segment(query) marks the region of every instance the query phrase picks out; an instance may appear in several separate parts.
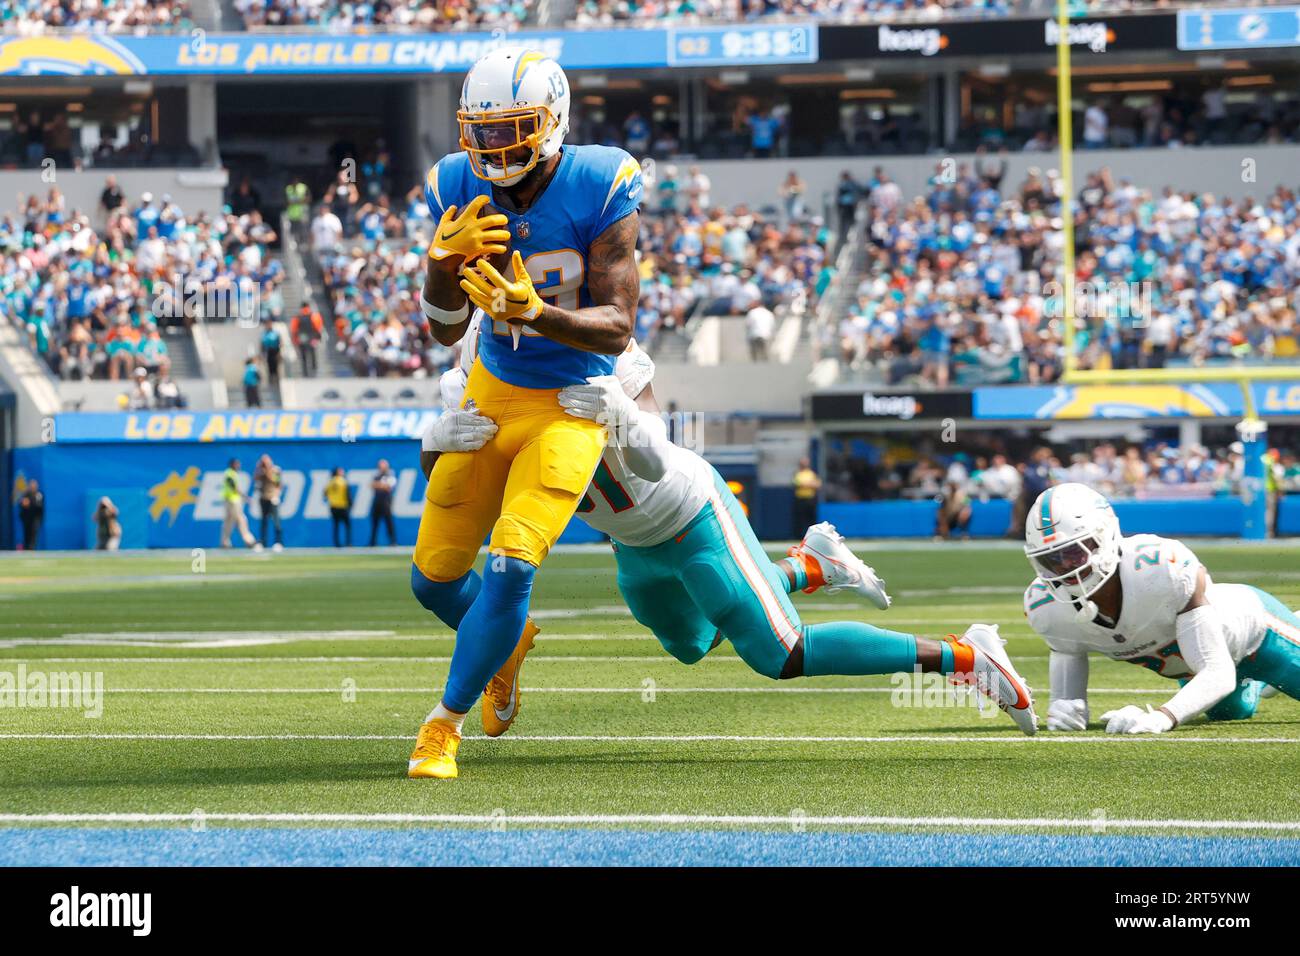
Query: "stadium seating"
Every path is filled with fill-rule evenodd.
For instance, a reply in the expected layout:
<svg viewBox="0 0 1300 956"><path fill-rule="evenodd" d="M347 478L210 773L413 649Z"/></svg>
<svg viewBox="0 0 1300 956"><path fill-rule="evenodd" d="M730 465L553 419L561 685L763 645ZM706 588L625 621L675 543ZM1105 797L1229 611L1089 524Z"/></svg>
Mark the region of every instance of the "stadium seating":
<svg viewBox="0 0 1300 956"><path fill-rule="evenodd" d="M188 214L168 194L157 198L148 192L108 213L103 225L97 227L86 212L68 209L58 189L43 198L31 196L20 217L9 216L0 227L7 284L2 306L6 322L18 330L54 376L65 381L95 383L66 392L69 407L177 407L208 373L196 347L196 325L219 322L248 323L258 308L277 313L282 272L267 250L276 233L255 212L245 216Z"/></svg>
<svg viewBox="0 0 1300 956"><path fill-rule="evenodd" d="M4 5L2 25L5 34L25 36L41 34L50 29L117 33L145 31L163 32L189 30L193 25L189 0L78 0L60 3L53 0L18 0Z"/></svg>
<svg viewBox="0 0 1300 956"><path fill-rule="evenodd" d="M889 179L862 184L863 203L851 269L833 292L838 308L826 312L815 334L818 354L837 363L842 376L890 384L915 381L926 385L1049 382L1059 377L1062 362L1061 291L1052 278L1060 260L1059 182L1037 170L1019 182L1005 182L997 170L982 174L963 165L950 182L938 169L924 195L906 198ZM1139 189L1128 182L1115 182L1104 168L1086 177L1077 224L1076 350L1083 368L1136 368L1251 360L1300 360L1296 287L1300 279L1295 194L1285 187L1250 198Z"/></svg>
<svg viewBox="0 0 1300 956"><path fill-rule="evenodd" d="M532 0L489 0L485 2L466 0L400 0L392 3L342 2L335 0L234 0L247 29L280 28L321 28L333 31L373 28L418 31L517 28L529 18Z"/></svg>

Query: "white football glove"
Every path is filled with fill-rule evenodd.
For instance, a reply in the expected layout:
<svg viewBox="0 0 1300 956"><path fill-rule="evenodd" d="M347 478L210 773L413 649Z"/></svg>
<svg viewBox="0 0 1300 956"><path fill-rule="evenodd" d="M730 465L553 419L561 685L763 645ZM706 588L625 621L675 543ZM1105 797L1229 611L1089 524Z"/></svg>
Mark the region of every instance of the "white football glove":
<svg viewBox="0 0 1300 956"><path fill-rule="evenodd" d="M453 408L444 412L430 427L423 438L422 450L444 453L474 451L479 449L497 433L497 425L490 419L475 412Z"/></svg>
<svg viewBox="0 0 1300 956"><path fill-rule="evenodd" d="M467 384L467 374L461 367L453 367L442 374L439 380L439 389L443 407L447 409L454 409L460 407Z"/></svg>
<svg viewBox="0 0 1300 956"><path fill-rule="evenodd" d="M1110 711L1102 715L1101 719L1106 723L1106 733L1116 734L1161 733L1172 729L1172 722L1168 716L1160 711L1154 710L1148 705L1145 711L1140 707L1135 705L1128 705L1118 710Z"/></svg>
<svg viewBox="0 0 1300 956"><path fill-rule="evenodd" d="M619 427L630 421L637 414L637 407L634 401L626 395L616 375L588 377L587 384L567 386L559 391L559 402L569 415L594 421L610 427Z"/></svg>
<svg viewBox="0 0 1300 956"><path fill-rule="evenodd" d="M1050 702L1047 717L1047 729L1054 731L1086 731L1089 718L1089 711L1087 701L1082 699L1058 699Z"/></svg>

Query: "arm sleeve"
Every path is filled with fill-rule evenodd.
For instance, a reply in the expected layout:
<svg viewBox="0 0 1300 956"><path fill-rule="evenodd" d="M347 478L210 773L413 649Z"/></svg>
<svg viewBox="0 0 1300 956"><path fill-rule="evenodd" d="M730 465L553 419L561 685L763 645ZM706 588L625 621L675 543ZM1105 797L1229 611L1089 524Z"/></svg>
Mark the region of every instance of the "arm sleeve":
<svg viewBox="0 0 1300 956"><path fill-rule="evenodd" d="M626 429L617 430L622 432L624 454L628 465L634 474L646 481L657 482L667 473L671 444L667 436L667 426L661 417L637 408L628 418Z"/></svg>
<svg viewBox="0 0 1300 956"><path fill-rule="evenodd" d="M1208 603L1177 616L1177 636L1179 651L1194 675L1165 706L1180 724L1206 711L1232 692L1237 686L1236 665L1227 644L1219 611Z"/></svg>
<svg viewBox="0 0 1300 956"><path fill-rule="evenodd" d="M1052 648L1049 660L1050 690L1050 701L1063 700L1086 700L1089 671L1087 652L1078 649L1062 650Z"/></svg>

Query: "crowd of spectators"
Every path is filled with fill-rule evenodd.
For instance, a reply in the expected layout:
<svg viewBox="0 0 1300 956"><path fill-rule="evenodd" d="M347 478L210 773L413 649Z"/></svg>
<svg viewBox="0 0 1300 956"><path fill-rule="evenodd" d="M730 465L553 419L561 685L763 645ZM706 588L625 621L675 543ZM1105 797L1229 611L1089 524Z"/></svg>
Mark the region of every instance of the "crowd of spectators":
<svg viewBox="0 0 1300 956"><path fill-rule="evenodd" d="M412 32L454 30L517 29L529 16L531 0L358 0L354 3L335 0L235 0L235 6L249 29L264 27L317 27L335 32L374 28L406 30Z"/></svg>
<svg viewBox="0 0 1300 956"><path fill-rule="evenodd" d="M106 122L90 127L91 137L84 139L81 134L89 130L74 127L68 109L54 108L15 110L5 128L0 130L0 167L44 168L53 162L55 169L83 169L94 167L198 166L202 158L199 151L187 143L156 144L141 122L117 124Z"/></svg>
<svg viewBox="0 0 1300 956"><path fill-rule="evenodd" d="M807 96L789 92L776 95L736 90L710 93L703 115L704 131L693 141L681 143L679 118L670 110L651 111L603 106L575 114L579 141L621 146L636 155L668 159L684 152L704 158L749 158L819 156L916 155L934 148L928 108L921 93L901 91L895 101L840 101L837 124L826 123L824 111L816 111L817 122L798 121ZM1092 98L1073 114L1074 144L1079 149L1174 148L1236 144L1279 144L1300 142L1300 89L1287 79L1255 88L1229 88L1221 77L1176 76L1165 93L1135 92ZM1047 89L1039 96L1003 90L971 105L947 149L957 152L1004 148L1029 153L1050 153L1058 150L1056 109ZM1008 118L1005 98L1014 101Z"/></svg>
<svg viewBox="0 0 1300 956"><path fill-rule="evenodd" d="M1232 92L1222 81L1185 78L1172 85L1167 93L1103 97L1090 100L1074 118L1074 143L1081 149L1180 148L1204 145L1293 143L1300 140L1300 98L1293 89L1273 84L1259 87L1255 93ZM1026 97L1016 104L1009 129L1001 125L1001 109L995 106L974 110L971 122L958 131L957 149L1010 147L1025 152L1057 152L1057 115L1053 105Z"/></svg>
<svg viewBox="0 0 1300 956"><path fill-rule="evenodd" d="M237 216L227 208L219 215L188 214L167 194L157 197L147 192L131 203L110 175L93 214L67 207L63 195L54 187L44 196L28 196L16 211L0 217L0 310L6 320L19 329L56 375L67 380L104 379L120 381L129 388L121 401L132 408L175 407L183 401L171 377L168 332L183 334L198 314L210 321L246 318L238 309L257 308L276 311L283 274L279 262L268 257L268 245L277 237L256 210Z"/></svg>
<svg viewBox="0 0 1300 956"><path fill-rule="evenodd" d="M989 18L1013 16L1052 16L1056 9L1056 0L577 0L574 22L582 26L605 26L622 23L648 23L673 20L738 22L771 19L805 20L816 19L839 22L937 21L947 19ZM1194 5L1195 0L1069 0L1070 16L1119 12L1138 12ZM1264 0L1265 3L1283 3L1287 0Z"/></svg>
<svg viewBox="0 0 1300 956"><path fill-rule="evenodd" d="M1113 499L1201 498L1240 493L1244 469L1244 446L1238 441L1213 450L1198 444L1179 445L1159 441L1118 446L1105 441L1067 454L1042 445L1015 456L994 440L986 447L940 455L902 445L885 447L863 440L834 439L829 442L823 500L841 502L896 498L942 501L940 517L949 519L941 533L963 529L962 514L973 500L1006 499L1023 505L1027 490L1031 501L1044 487L1065 482L1080 482ZM1294 449L1270 449L1266 469L1266 490L1271 493L1300 493L1300 462Z"/></svg>
<svg viewBox="0 0 1300 956"><path fill-rule="evenodd" d="M666 163L647 177L639 246L641 283L637 336L653 352L664 334L680 333L692 315L744 316L752 358L764 361L775 327L774 311L781 308L808 309L833 280L834 271L826 250L833 237L821 217L808 217L799 182L787 182L780 207L757 210L742 203L729 209L712 203L710 178L696 165L683 169Z"/></svg>
<svg viewBox="0 0 1300 956"><path fill-rule="evenodd" d="M644 23L675 20L754 21L774 18L796 20L813 18L844 22L861 21L935 20L953 17L1005 16L1014 10L1028 8L1027 0L578 0L573 21L579 26L604 26L629 22Z"/></svg>
<svg viewBox="0 0 1300 956"><path fill-rule="evenodd" d="M0 29L6 35L30 36L42 34L53 28L65 31L103 33L134 33L189 30L193 26L189 0L10 0L0 6Z"/></svg>
<svg viewBox="0 0 1300 956"><path fill-rule="evenodd" d="M924 194L908 199L879 167L866 183L842 182L841 216L859 198L866 218L863 274L844 307L816 332L821 356L836 356L843 369L895 383L913 381L928 385L1055 381L1063 366L1063 298L1058 278L1062 260L1061 183L1056 171L1031 168L1021 183L1007 184L1004 161L988 154L973 165L937 166ZM1157 195L1114 178L1105 169L1086 175L1076 198L1076 351L1082 368L1123 368L1300 358L1300 199L1288 188L1231 198L1166 188Z"/></svg>
<svg viewBox="0 0 1300 956"><path fill-rule="evenodd" d="M435 342L419 305L428 237L429 214L420 188L412 188L399 211L383 194L374 202L362 202L353 192L334 191L346 201L320 203L309 225L312 249L319 262L333 317L333 347L344 354L353 373L359 376L436 376L454 364L458 353Z"/></svg>
<svg viewBox="0 0 1300 956"><path fill-rule="evenodd" d="M591 27L672 21L725 22L816 19L837 22L937 21L947 19L1051 14L1054 0L577 0L572 21L576 26ZM246 28L275 27L317 27L339 32L375 27L419 31L520 28L529 17L533 0L234 0ZM0 8L0 28L5 34L36 35L52 28L84 32L135 33L188 30L193 26L189 0L14 0ZM1165 0L1074 0L1072 6L1079 14L1175 6Z"/></svg>

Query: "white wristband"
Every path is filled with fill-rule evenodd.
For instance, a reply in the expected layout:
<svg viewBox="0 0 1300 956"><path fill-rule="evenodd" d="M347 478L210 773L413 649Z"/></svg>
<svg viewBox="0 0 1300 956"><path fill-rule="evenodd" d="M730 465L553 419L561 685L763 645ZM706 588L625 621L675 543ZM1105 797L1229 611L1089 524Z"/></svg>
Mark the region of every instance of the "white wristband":
<svg viewBox="0 0 1300 956"><path fill-rule="evenodd" d="M421 291L420 302L423 313L430 321L449 326L455 325L466 320L469 314L468 300L457 310L445 310L429 302Z"/></svg>

